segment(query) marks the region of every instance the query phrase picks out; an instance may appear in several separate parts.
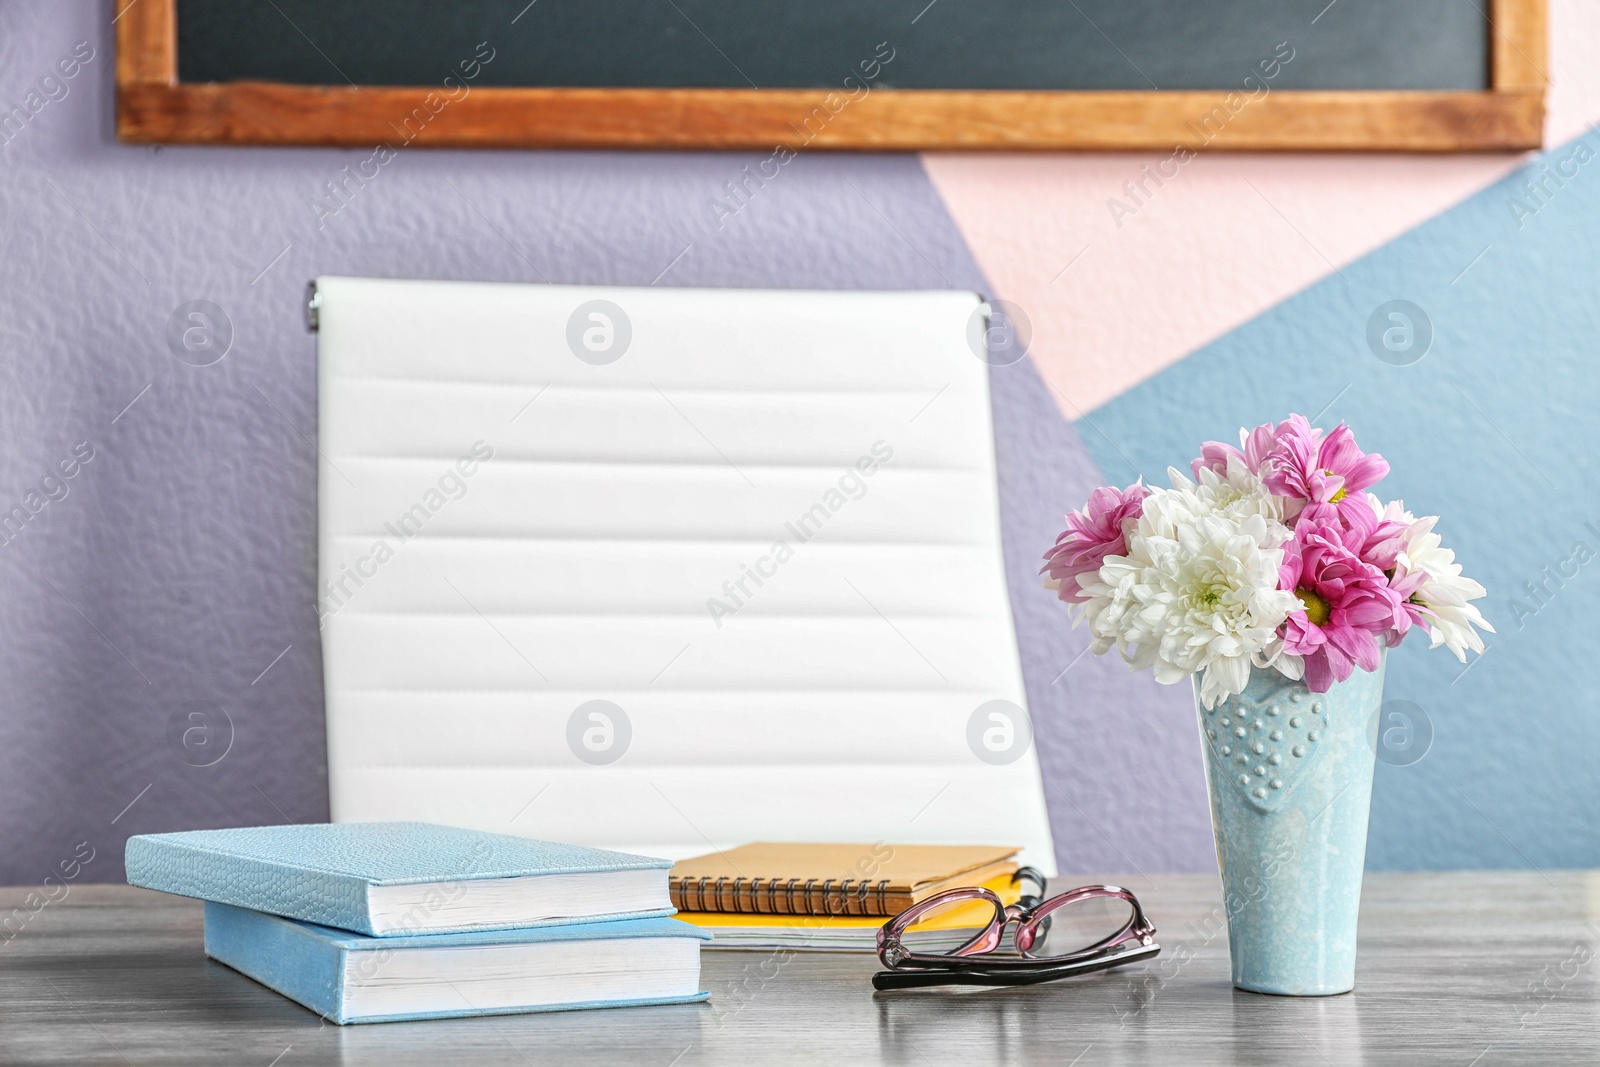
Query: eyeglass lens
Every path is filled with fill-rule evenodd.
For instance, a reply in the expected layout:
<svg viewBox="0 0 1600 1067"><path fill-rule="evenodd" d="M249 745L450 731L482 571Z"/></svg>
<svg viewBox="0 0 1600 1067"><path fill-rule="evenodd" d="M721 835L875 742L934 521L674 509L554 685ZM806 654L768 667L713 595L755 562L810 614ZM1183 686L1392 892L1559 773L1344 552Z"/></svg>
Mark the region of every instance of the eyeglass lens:
<svg viewBox="0 0 1600 1067"><path fill-rule="evenodd" d="M1126 901L1111 897L1089 897L1056 907L1046 920L1037 924L1037 933L1028 955L1040 958L1068 955L1099 944L1121 932L1133 915L1132 906ZM923 954L949 954L962 947L999 919L998 909L991 901L981 900L955 900L928 908L909 925L901 936L901 943L910 951ZM1007 953L1015 951L1014 940L1018 925L1010 924L996 951Z"/></svg>
<svg viewBox="0 0 1600 1067"><path fill-rule="evenodd" d="M1036 924L1037 933L1028 955L1040 958L1063 956L1094 947L1122 932L1133 916L1133 907L1128 901L1108 896L1090 896L1050 910L1047 920Z"/></svg>

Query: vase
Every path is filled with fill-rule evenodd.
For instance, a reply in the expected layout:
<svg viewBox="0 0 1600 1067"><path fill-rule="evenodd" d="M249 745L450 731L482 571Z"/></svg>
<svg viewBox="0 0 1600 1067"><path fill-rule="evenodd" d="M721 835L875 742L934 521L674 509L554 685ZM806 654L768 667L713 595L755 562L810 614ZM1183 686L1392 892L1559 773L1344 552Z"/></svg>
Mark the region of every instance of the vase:
<svg viewBox="0 0 1600 1067"><path fill-rule="evenodd" d="M1208 709L1196 698L1229 936L1233 985L1244 990L1281 995L1320 996L1349 992L1354 986L1357 924L1376 749L1371 738L1382 696L1383 661L1374 673L1360 670L1322 694L1271 669L1255 669L1246 690Z"/></svg>

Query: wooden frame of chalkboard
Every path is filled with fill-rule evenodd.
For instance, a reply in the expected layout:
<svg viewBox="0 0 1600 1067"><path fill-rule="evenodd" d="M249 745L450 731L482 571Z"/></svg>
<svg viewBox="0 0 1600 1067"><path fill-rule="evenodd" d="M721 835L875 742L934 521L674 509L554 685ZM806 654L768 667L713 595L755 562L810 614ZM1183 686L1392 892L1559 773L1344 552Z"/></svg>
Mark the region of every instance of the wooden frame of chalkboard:
<svg viewBox="0 0 1600 1067"><path fill-rule="evenodd" d="M1250 122L1232 123L1206 143L1208 150L1515 151L1542 147L1545 85L1546 0L1488 0L1490 85L1486 91L1280 90L1253 105ZM395 140L395 116L408 116L418 106L426 87L331 87L260 82L186 83L178 81L177 0L114 0L117 47L117 133L126 142L256 145L374 146ZM1168 150L1192 140L1192 121L1218 105L1219 91L894 90L874 91L805 139L806 150ZM437 147L529 148L774 149L795 141L795 116L810 115L829 90L577 88L481 88L451 105L451 121L423 124L405 143Z"/></svg>

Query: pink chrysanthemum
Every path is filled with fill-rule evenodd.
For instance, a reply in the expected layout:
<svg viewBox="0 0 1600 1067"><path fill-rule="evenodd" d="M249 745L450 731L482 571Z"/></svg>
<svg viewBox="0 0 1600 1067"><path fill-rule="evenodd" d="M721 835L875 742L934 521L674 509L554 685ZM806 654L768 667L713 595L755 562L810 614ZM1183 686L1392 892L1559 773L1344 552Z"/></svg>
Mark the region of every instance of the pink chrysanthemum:
<svg viewBox="0 0 1600 1067"><path fill-rule="evenodd" d="M1192 463L1193 483L1171 468L1172 488L1097 488L1084 510L1067 515L1067 527L1045 558L1046 583L1091 630L1096 655L1117 649L1135 670L1150 669L1164 685L1194 675L1199 699L1208 708L1248 685L1254 668L1272 668L1320 693L1360 669L1379 670L1384 646L1394 647L1415 625L1461 658L1485 647L1478 631L1493 629L1471 602L1485 596L1484 587L1466 577L1434 531L1435 517L1416 518L1398 502L1385 505L1367 490L1390 471L1384 457L1360 451L1347 424L1325 434L1299 414L1239 432L1239 446L1208 440Z"/></svg>
<svg viewBox="0 0 1600 1067"><path fill-rule="evenodd" d="M1207 441L1202 444L1200 457L1191 462L1191 470L1197 480L1202 469L1210 469L1220 475L1226 475L1230 458L1236 460L1253 474L1261 474L1263 465L1278 446L1280 437L1294 432L1295 428L1290 420L1275 424L1265 423L1252 430L1240 429L1240 448L1218 441ZM1313 438L1320 438L1321 431L1312 429Z"/></svg>
<svg viewBox="0 0 1600 1067"><path fill-rule="evenodd" d="M1366 505L1362 510L1350 509L1341 515L1339 524L1343 530L1346 543L1352 545L1361 560L1392 576L1399 558L1407 543L1407 532L1413 519L1393 505L1386 506L1372 493L1363 493ZM1306 521L1318 521L1319 517L1306 512ZM1321 521L1331 521L1324 514Z"/></svg>
<svg viewBox="0 0 1600 1067"><path fill-rule="evenodd" d="M1359 555L1377 522L1364 498L1360 501L1367 520L1362 528L1350 529L1332 518L1302 517L1285 548L1280 575L1280 588L1296 594L1301 610L1291 612L1283 628L1283 652L1303 658L1306 683L1313 692L1326 692L1334 682L1348 679L1356 666L1371 672L1380 666L1380 641L1390 645L1406 632L1413 620L1405 607L1405 597L1392 588L1385 572Z"/></svg>
<svg viewBox="0 0 1600 1067"><path fill-rule="evenodd" d="M1095 489L1084 509L1066 515L1067 528L1058 537L1056 544L1045 555L1046 563L1040 572L1047 575L1045 586L1057 590L1060 601L1080 604L1086 602L1078 580L1079 575L1097 573L1107 556L1127 554L1126 529L1142 514L1143 502L1150 492L1144 485L1136 483L1120 491L1109 486Z"/></svg>
<svg viewBox="0 0 1600 1067"><path fill-rule="evenodd" d="M1291 415L1277 437L1277 445L1266 459L1261 472L1265 484L1274 493L1300 505L1286 509L1286 521L1294 522L1303 512L1311 520L1335 519L1348 526L1370 512L1363 492L1389 473L1389 466L1381 455L1361 453L1348 426L1342 423L1324 438L1301 415Z"/></svg>

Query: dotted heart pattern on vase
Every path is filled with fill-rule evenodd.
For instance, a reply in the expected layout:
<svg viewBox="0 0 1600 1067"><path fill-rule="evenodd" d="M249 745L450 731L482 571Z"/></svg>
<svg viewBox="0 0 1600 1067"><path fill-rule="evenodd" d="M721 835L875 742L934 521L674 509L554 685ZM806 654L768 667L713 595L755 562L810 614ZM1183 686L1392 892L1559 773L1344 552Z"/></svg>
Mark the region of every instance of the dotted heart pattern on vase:
<svg viewBox="0 0 1600 1067"><path fill-rule="evenodd" d="M1203 727L1219 772L1244 794L1251 806L1264 813L1276 812L1315 759L1329 730L1327 702L1294 682L1278 687L1259 699L1240 693L1203 712Z"/></svg>

